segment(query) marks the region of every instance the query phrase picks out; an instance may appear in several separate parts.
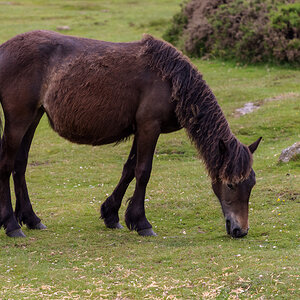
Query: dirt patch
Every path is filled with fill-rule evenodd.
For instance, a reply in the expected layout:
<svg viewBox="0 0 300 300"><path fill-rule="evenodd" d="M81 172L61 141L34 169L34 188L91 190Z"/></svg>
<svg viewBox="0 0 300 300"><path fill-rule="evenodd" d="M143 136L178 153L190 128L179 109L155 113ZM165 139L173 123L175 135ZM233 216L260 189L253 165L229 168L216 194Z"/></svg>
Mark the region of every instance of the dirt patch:
<svg viewBox="0 0 300 300"><path fill-rule="evenodd" d="M236 109L235 114L237 116L239 116L247 114L253 112L255 110L259 109L260 106L252 102L249 102L247 103L241 108Z"/></svg>
<svg viewBox="0 0 300 300"><path fill-rule="evenodd" d="M264 99L263 102L278 101L290 98L299 97L300 97L300 94L298 93L292 92L288 92L290 93L286 93L282 94L272 97Z"/></svg>
<svg viewBox="0 0 300 300"><path fill-rule="evenodd" d="M49 165L50 163L51 162L47 160L45 161L33 161L30 163L28 164L31 166L36 166L45 165Z"/></svg>
<svg viewBox="0 0 300 300"><path fill-rule="evenodd" d="M300 193L293 191L285 190L287 191L284 191L279 194L278 193L278 198L281 199L293 201L296 201L298 204L300 201Z"/></svg>
<svg viewBox="0 0 300 300"><path fill-rule="evenodd" d="M291 92L282 94L272 97L263 99L264 100L259 100L255 102L251 102L245 103L245 105L243 107L236 109L234 115L236 116L234 117L239 117L243 115L251 113L256 110L258 109L265 103L273 101L278 101L292 98L299 97L300 97L300 94L298 93Z"/></svg>

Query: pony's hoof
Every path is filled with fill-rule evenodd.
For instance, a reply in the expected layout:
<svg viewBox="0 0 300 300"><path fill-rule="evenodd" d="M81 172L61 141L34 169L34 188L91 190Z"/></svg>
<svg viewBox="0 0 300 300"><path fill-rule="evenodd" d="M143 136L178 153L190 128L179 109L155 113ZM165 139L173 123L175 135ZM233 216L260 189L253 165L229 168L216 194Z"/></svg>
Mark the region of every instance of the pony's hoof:
<svg viewBox="0 0 300 300"><path fill-rule="evenodd" d="M40 222L40 223L37 224L33 226L28 226L27 224L28 229L32 229L43 230L47 229L47 228L44 224Z"/></svg>
<svg viewBox="0 0 300 300"><path fill-rule="evenodd" d="M146 228L148 229L144 229L137 231L139 235L144 236L157 236L157 234L151 229L153 228Z"/></svg>
<svg viewBox="0 0 300 300"><path fill-rule="evenodd" d="M116 223L110 224L106 224L106 227L112 229L123 229L124 227L118 222Z"/></svg>
<svg viewBox="0 0 300 300"><path fill-rule="evenodd" d="M22 237L26 237L26 236L21 229L17 229L6 233L7 236L10 237L17 238Z"/></svg>

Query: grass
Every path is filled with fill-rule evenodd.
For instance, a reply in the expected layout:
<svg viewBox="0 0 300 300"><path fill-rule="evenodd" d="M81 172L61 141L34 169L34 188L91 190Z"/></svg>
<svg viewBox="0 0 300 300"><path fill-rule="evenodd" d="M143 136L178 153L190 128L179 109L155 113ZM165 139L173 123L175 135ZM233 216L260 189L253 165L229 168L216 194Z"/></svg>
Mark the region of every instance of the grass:
<svg viewBox="0 0 300 300"><path fill-rule="evenodd" d="M92 147L72 144L58 137L49 127L44 117L40 123L33 142L27 173L27 180L34 209L48 227L47 231L30 231L24 228L27 239L8 239L2 230L0 237L0 299L144 299L249 299L299 299L299 206L300 184L299 159L286 164L277 163L281 150L299 140L300 83L300 70L274 66L241 66L231 62L193 60L193 63L198 67L216 95L234 132L242 142L249 144L262 135L264 140L255 154L254 168L257 175L257 184L252 193L249 218L251 228L248 236L238 240L232 239L226 235L220 207L210 187L210 182L196 152L183 131L161 136L156 150L152 175L147 191L146 211L148 218L159 236L155 238L143 238L126 229L118 231L108 230L99 218L99 207L117 183L130 148L130 141L115 146ZM179 1L156 0L146 1L115 0L109 1L26 1L0 2L0 41L2 42L18 33L34 29L46 29L55 30L59 26L70 26L69 34L114 41L127 41L139 39L144 31L160 37L172 15L179 10ZM261 108L249 115L235 117L234 110L249 101L262 103ZM122 225L126 204L124 200L120 213ZM133 193L133 183L125 196L125 200ZM270 98L278 99L273 101L263 101Z"/></svg>

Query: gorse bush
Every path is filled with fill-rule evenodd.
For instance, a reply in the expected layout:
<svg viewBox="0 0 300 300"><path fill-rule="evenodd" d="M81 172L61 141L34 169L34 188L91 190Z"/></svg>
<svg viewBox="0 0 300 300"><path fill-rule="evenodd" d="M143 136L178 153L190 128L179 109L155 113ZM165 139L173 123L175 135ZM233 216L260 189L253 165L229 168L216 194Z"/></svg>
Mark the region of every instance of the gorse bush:
<svg viewBox="0 0 300 300"><path fill-rule="evenodd" d="M276 52L276 56L280 57L281 61L285 59L286 54L288 61L295 61L299 63L300 57L300 3L292 3L294 4L283 5L279 6L277 11L272 12L270 15L270 22L272 30L277 33L278 39L280 39L281 44L279 46L275 45L274 51Z"/></svg>
<svg viewBox="0 0 300 300"><path fill-rule="evenodd" d="M283 5L278 7L278 11L272 12L271 15L271 23L274 28L282 30L287 31L289 30L292 35L297 33L297 29L299 35L300 25L300 17L299 19L300 11L300 3L293 3L295 4Z"/></svg>
<svg viewBox="0 0 300 300"><path fill-rule="evenodd" d="M234 59L245 62L277 62L282 63L287 62L300 65L300 3L293 0L210 0L191 0L183 6L181 12L174 17L172 24L165 34L164 38L177 46L182 47L188 54L201 57L219 57L227 59Z"/></svg>

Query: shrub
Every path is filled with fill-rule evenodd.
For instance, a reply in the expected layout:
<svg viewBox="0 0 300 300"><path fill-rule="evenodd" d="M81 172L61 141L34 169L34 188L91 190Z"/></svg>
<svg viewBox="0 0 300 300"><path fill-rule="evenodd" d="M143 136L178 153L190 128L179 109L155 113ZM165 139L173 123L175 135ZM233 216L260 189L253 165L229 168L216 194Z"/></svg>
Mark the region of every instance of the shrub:
<svg viewBox="0 0 300 300"><path fill-rule="evenodd" d="M269 61L278 62L287 62L300 64L300 3L294 3L294 0L195 0L191 0L183 6L181 12L174 18L171 26L163 37L177 46L181 46L188 54L201 57L210 56L233 59L240 61L249 62L265 62Z"/></svg>

